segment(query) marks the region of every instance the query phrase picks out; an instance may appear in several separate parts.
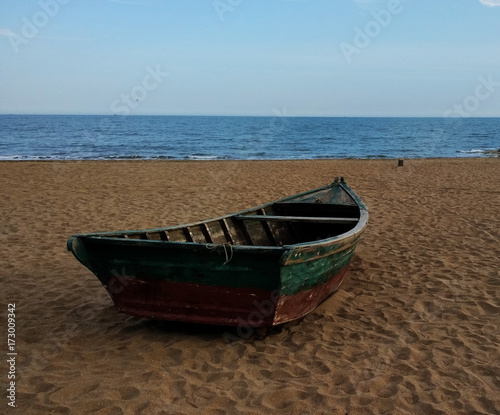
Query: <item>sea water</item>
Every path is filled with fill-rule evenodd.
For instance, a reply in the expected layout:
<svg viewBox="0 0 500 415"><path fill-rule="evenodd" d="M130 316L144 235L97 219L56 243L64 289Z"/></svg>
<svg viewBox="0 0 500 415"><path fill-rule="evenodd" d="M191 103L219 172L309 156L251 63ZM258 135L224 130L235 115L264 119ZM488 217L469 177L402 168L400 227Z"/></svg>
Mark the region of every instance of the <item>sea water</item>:
<svg viewBox="0 0 500 415"><path fill-rule="evenodd" d="M363 118L196 116L112 116L76 115L0 115L0 160L72 160L95 159L192 159L197 160L230 159L243 160L369 158L497 157L500 144L500 118Z"/></svg>

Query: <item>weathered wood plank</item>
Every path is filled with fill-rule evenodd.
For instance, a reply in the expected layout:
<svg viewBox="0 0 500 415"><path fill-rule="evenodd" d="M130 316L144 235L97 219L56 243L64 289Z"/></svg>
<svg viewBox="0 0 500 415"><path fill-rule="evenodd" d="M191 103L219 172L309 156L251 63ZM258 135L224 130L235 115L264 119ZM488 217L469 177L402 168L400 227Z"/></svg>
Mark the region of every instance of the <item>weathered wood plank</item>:
<svg viewBox="0 0 500 415"><path fill-rule="evenodd" d="M245 239L245 244L248 245L256 245L256 244L245 223L243 222L241 222L241 229L244 235Z"/></svg>
<svg viewBox="0 0 500 415"><path fill-rule="evenodd" d="M248 245L249 241L247 236L244 231L244 224L240 221L233 221L232 218L227 218L226 221L228 228L233 240L234 245Z"/></svg>
<svg viewBox="0 0 500 415"><path fill-rule="evenodd" d="M206 224L206 225L209 230L210 236L211 234L212 243L217 244L222 244L227 243L227 238L225 234L219 221L212 221L207 223Z"/></svg>
<svg viewBox="0 0 500 415"><path fill-rule="evenodd" d="M343 205L323 203L291 203L287 202L285 203L274 203L273 205L274 214L285 216L303 216L326 217L354 217L358 215L360 209L356 206L350 205Z"/></svg>
<svg viewBox="0 0 500 415"><path fill-rule="evenodd" d="M211 242L207 239L206 234L204 231L204 227L200 225L196 226L193 226L189 228L192 236L193 242L200 243L208 243Z"/></svg>
<svg viewBox="0 0 500 415"><path fill-rule="evenodd" d="M276 240L275 235L268 221L263 221L262 223L265 231L272 245L276 246L280 246L283 244L281 244ZM260 209L259 211L261 215L265 216L265 212L264 209Z"/></svg>
<svg viewBox="0 0 500 415"><path fill-rule="evenodd" d="M203 223L201 228L203 233L204 233L206 240L209 243L213 243L213 240L211 235L210 230L206 223Z"/></svg>
<svg viewBox="0 0 500 415"><path fill-rule="evenodd" d="M195 242L194 239L193 234L190 228L185 226L184 231L186 237L186 241L189 242Z"/></svg>
<svg viewBox="0 0 500 415"><path fill-rule="evenodd" d="M221 225L223 231L226 237L228 243L233 244L234 244L234 241L231 234L230 229L226 220L227 219L223 219L219 221Z"/></svg>
<svg viewBox="0 0 500 415"><path fill-rule="evenodd" d="M294 233L293 225L290 223L274 221L265 221L273 235L273 239L276 243L276 246L282 246L290 244L296 243L300 240L295 232ZM280 216L279 212L275 212L274 205L266 206L259 210L259 214L273 216L275 215Z"/></svg>
<svg viewBox="0 0 500 415"><path fill-rule="evenodd" d="M124 235L126 239L144 239L142 240L148 239L145 233L133 233L129 234L126 234Z"/></svg>
<svg viewBox="0 0 500 415"><path fill-rule="evenodd" d="M265 222L257 221L244 221L243 223L252 241L254 246L276 246L271 240L268 235L265 228Z"/></svg>
<svg viewBox="0 0 500 415"><path fill-rule="evenodd" d="M266 215L238 215L233 218L239 220L262 221L271 221L275 222L279 221L284 222L312 222L317 223L340 224L355 224L360 220L357 218L329 217L317 217L295 216L288 216Z"/></svg>
<svg viewBox="0 0 500 415"><path fill-rule="evenodd" d="M146 235L148 240L162 240L160 232L147 232Z"/></svg>
<svg viewBox="0 0 500 415"><path fill-rule="evenodd" d="M174 229L169 231L169 236L171 241L183 242L187 242L187 238L185 233L184 232L184 228L180 228L178 229Z"/></svg>

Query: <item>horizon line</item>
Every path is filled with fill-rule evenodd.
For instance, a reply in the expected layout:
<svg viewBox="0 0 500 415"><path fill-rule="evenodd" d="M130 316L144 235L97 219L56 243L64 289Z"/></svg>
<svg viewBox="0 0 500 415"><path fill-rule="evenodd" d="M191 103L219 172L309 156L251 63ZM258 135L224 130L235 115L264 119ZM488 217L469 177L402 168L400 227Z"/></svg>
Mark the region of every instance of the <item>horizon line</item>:
<svg viewBox="0 0 500 415"><path fill-rule="evenodd" d="M126 118L127 117L208 117L261 118L430 118L463 119L488 118L500 118L500 115L481 115L466 117L454 116L456 117L450 117L434 115L292 115L288 114L280 115L243 114L129 114L125 115L94 113L6 113L0 112L0 116L91 116L114 117Z"/></svg>

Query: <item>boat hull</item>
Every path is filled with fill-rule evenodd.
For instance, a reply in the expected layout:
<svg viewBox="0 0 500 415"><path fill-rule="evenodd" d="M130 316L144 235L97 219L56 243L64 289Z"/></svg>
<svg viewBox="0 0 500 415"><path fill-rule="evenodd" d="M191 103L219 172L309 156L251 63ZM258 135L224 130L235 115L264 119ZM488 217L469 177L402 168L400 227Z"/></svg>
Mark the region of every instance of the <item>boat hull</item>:
<svg viewBox="0 0 500 415"><path fill-rule="evenodd" d="M198 323L256 328L277 325L302 317L313 310L341 284L360 237L368 222L368 211L362 201L342 179L329 185L234 214L191 224L158 229L81 234L75 235L68 240L67 247L79 261L94 273L105 287L119 311L139 317Z"/></svg>
<svg viewBox="0 0 500 415"><path fill-rule="evenodd" d="M302 250L276 249L251 250L234 248L231 254L226 246L215 249L195 247L187 250L184 246L166 249L160 242L156 247L141 241L125 244L119 240L113 241L79 237L75 237L69 240L70 248L81 262L92 270L106 288L118 311L139 317L207 324L247 327L268 327L300 318L313 310L341 284L358 239L318 247L315 251ZM299 251L305 253L300 260L294 260Z"/></svg>

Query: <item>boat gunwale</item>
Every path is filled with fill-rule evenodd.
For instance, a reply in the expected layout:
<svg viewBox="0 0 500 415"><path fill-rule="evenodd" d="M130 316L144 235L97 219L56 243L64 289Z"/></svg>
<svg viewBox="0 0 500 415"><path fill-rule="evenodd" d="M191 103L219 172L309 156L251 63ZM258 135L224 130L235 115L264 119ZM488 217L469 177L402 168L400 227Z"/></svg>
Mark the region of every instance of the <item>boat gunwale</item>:
<svg viewBox="0 0 500 415"><path fill-rule="evenodd" d="M68 239L67 246L71 252L72 240L76 238L90 240L99 243L107 243L111 242L116 245L139 246L151 246L187 249L199 248L210 249L219 247L230 246L233 251L240 252L268 253L287 252L284 256L289 257L291 253L301 249L318 248L332 244L358 238L368 223L368 209L359 197L342 179L340 182L335 182L310 190L237 212L217 217L186 224L158 228L104 232L82 233L75 234ZM355 201L360 213L357 224L350 230L341 234L318 240L280 246L263 245L242 245L226 243L218 243L182 241L154 240L148 239L129 239L117 236L133 235L178 230L223 220L261 209L276 203L280 203L333 187L340 186Z"/></svg>
<svg viewBox="0 0 500 415"><path fill-rule="evenodd" d="M71 247L72 241L74 239L82 239L97 244L108 244L140 247L175 248L194 250L203 250L221 248L229 248L233 251L237 251L259 253L276 253L280 251L283 252L287 250L287 246L264 246L242 245L234 245L227 243L222 244L210 243L203 243L183 241L148 240L146 239L130 239L114 237L102 237L91 234L76 234L68 240L68 247Z"/></svg>

